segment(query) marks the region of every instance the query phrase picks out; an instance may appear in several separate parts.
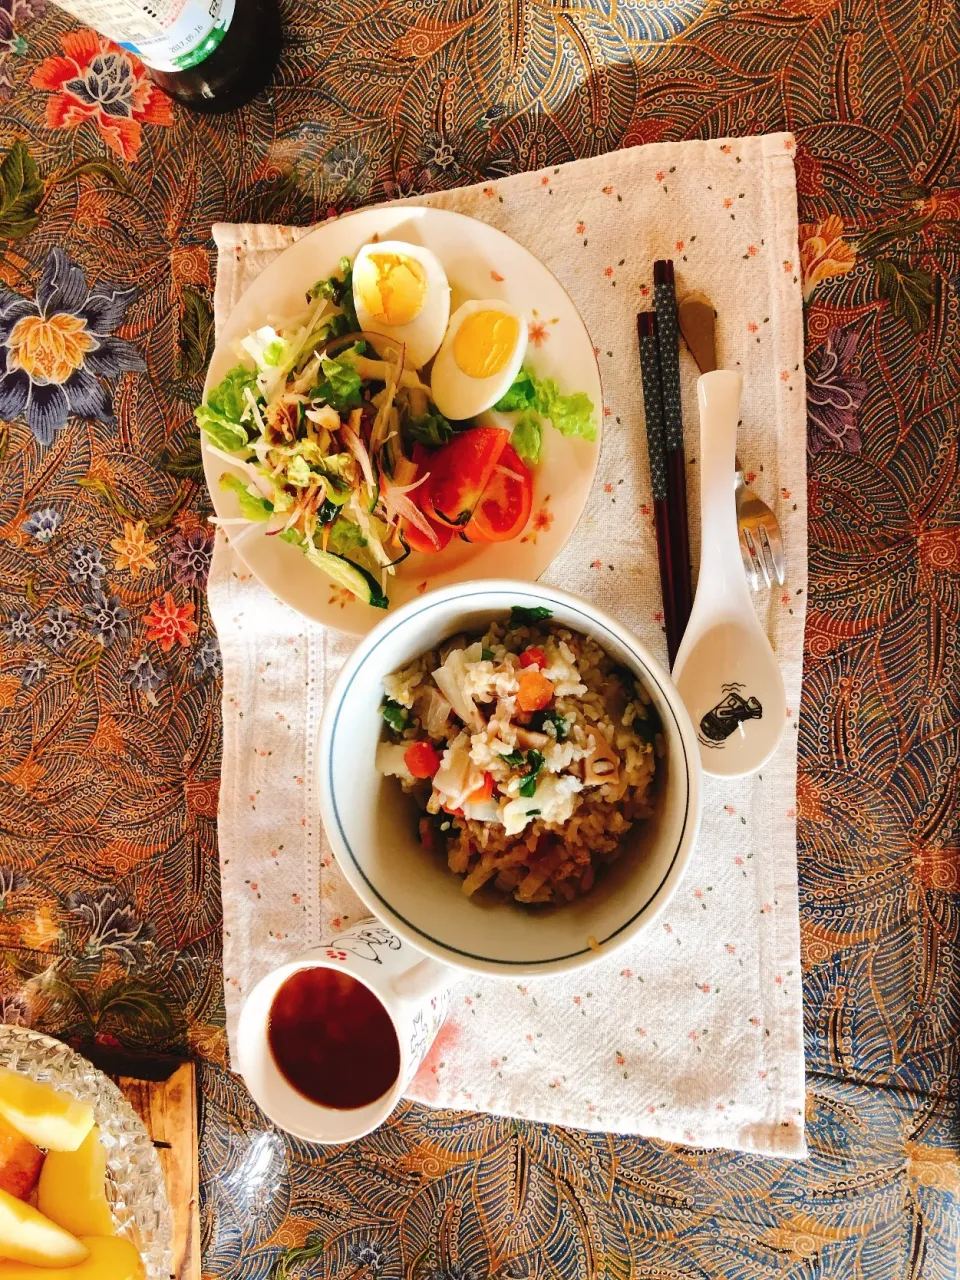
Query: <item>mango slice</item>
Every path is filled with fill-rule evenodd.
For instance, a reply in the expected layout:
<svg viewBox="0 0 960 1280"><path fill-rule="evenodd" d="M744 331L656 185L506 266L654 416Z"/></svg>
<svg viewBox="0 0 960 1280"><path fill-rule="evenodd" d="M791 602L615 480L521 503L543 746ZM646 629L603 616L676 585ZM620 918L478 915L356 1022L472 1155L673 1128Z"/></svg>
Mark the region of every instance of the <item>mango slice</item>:
<svg viewBox="0 0 960 1280"><path fill-rule="evenodd" d="M105 1193L106 1152L101 1141L99 1127L94 1125L78 1149L72 1152L50 1152L45 1160L39 1181L37 1206L40 1211L59 1226L76 1236L113 1236L114 1223Z"/></svg>
<svg viewBox="0 0 960 1280"><path fill-rule="evenodd" d="M10 1261L0 1261L0 1280L144 1280L145 1270L141 1259L136 1249L130 1241L119 1237L85 1237L82 1242L89 1252L87 1257L77 1265L52 1268L38 1268L22 1262Z"/></svg>
<svg viewBox="0 0 960 1280"><path fill-rule="evenodd" d="M0 1117L0 1188L19 1199L26 1199L35 1189L44 1160L43 1153Z"/></svg>
<svg viewBox="0 0 960 1280"><path fill-rule="evenodd" d="M88 1257L88 1250L80 1241L47 1218L35 1208L0 1189L0 1257L44 1268L71 1267Z"/></svg>
<svg viewBox="0 0 960 1280"><path fill-rule="evenodd" d="M87 1136L93 1123L93 1109L89 1103L82 1102L69 1094L5 1068L0 1068L0 1116L31 1142L50 1151L75 1151Z"/></svg>

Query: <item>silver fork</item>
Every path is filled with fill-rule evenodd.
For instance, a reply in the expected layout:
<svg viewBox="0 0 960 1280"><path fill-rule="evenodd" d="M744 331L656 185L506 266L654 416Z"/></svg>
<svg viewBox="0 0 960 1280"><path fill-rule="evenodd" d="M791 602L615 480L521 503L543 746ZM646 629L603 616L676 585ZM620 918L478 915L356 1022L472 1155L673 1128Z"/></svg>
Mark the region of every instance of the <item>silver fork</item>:
<svg viewBox="0 0 960 1280"><path fill-rule="evenodd" d="M785 576L784 549L778 521L770 507L747 485L738 458L735 479L735 497L742 559L749 584L753 590L759 590L761 578L768 589L774 577L782 586Z"/></svg>
<svg viewBox="0 0 960 1280"><path fill-rule="evenodd" d="M736 459L735 494L742 560L748 581L753 590L758 590L762 581L768 589L774 576L782 586L785 575L783 542L778 522L772 509L747 486L739 458ZM715 326L717 315L709 301L698 295L691 295L680 301L678 308L679 327L701 373L713 372L717 367Z"/></svg>

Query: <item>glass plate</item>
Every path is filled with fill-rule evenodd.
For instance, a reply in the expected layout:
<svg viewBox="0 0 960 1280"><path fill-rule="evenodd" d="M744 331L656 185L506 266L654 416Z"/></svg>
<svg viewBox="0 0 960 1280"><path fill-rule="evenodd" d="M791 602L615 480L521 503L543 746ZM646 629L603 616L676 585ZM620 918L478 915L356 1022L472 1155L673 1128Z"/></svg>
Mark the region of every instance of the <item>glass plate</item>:
<svg viewBox="0 0 960 1280"><path fill-rule="evenodd" d="M137 1246L145 1265L147 1280L169 1280L172 1267L172 1219L160 1162L145 1127L115 1084L83 1057L59 1041L23 1027L0 1024L0 1065L69 1092L92 1105L107 1155L107 1195L119 1232Z"/></svg>

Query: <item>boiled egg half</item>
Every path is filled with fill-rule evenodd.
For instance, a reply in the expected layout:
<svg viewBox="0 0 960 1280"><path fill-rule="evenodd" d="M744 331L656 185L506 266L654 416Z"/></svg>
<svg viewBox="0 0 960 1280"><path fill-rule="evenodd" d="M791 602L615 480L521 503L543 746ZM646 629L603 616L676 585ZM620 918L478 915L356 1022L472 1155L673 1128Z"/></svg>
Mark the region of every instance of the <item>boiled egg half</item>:
<svg viewBox="0 0 960 1280"><path fill-rule="evenodd" d="M527 324L523 315L508 304L493 300L466 301L454 314L433 365L431 381L431 397L438 410L449 419L460 420L472 417L494 405L511 385L520 369L527 347Z"/></svg>
<svg viewBox="0 0 960 1280"><path fill-rule="evenodd" d="M450 308L450 289L444 269L433 253L416 244L386 241L363 246L356 255L353 267L353 297L359 323L363 330L391 338L405 345L404 363L419 369L431 359L440 347L448 323Z"/></svg>

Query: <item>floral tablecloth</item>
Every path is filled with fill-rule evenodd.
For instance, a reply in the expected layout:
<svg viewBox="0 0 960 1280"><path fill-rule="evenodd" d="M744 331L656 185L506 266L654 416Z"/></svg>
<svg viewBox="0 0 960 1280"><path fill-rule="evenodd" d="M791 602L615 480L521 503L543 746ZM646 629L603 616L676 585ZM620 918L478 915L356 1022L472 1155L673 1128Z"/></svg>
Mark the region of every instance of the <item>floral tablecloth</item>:
<svg viewBox="0 0 960 1280"><path fill-rule="evenodd" d="M494 0L283 5L288 45L271 92L232 117L203 120L167 103L129 57L35 0L0 0L0 713L0 997L3 1014L85 1045L188 1051L201 1061L204 1269L219 1277L688 1277L948 1277L956 1274L960 1223L958 706L960 339L960 39L955 8L846 0L638 0L554 7ZM212 543L192 416L212 338L210 225L215 221L307 222L381 197L420 193L646 141L784 130L796 133L808 336L810 588L798 798L810 1161L798 1165L406 1106L377 1134L347 1149L319 1153L270 1129L225 1069L215 828L219 742L218 650L203 596Z"/></svg>

